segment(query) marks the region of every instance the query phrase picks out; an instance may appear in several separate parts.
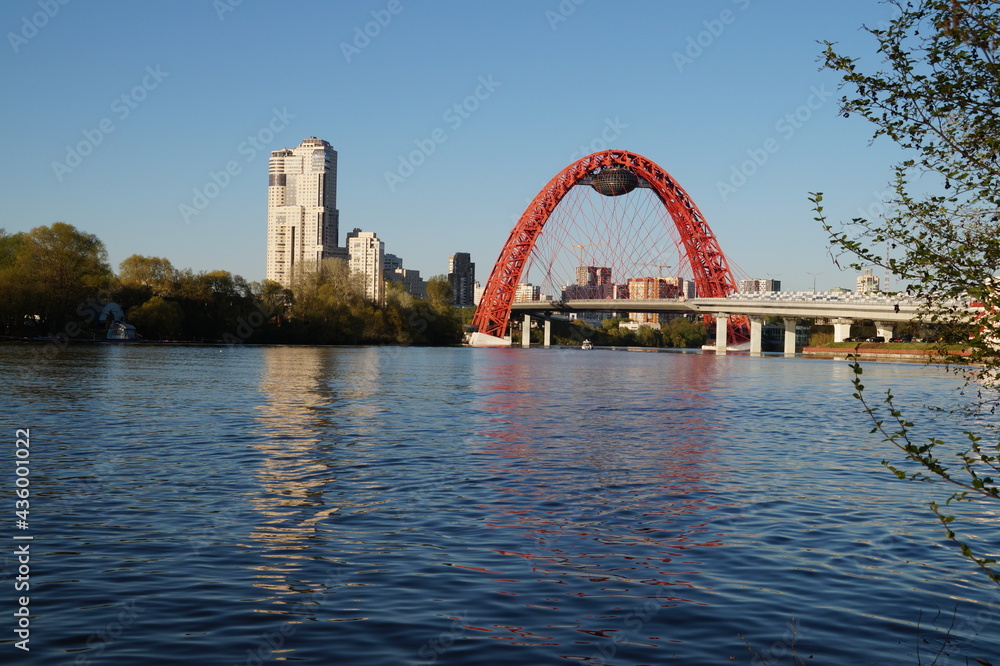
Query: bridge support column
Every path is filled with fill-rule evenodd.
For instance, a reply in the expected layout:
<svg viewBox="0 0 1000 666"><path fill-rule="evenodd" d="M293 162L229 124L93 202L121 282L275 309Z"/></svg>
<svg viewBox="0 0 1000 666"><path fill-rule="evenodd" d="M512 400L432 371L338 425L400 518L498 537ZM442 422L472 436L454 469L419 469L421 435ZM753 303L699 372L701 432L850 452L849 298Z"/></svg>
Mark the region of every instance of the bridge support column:
<svg viewBox="0 0 1000 666"><path fill-rule="evenodd" d="M522 338L521 342L523 348L528 348L530 345L530 333L531 319L530 315L525 315L524 318L522 332Z"/></svg>
<svg viewBox="0 0 1000 666"><path fill-rule="evenodd" d="M760 356L762 353L762 333L763 317L757 316L749 316L750 326L750 352L751 356Z"/></svg>
<svg viewBox="0 0 1000 666"><path fill-rule="evenodd" d="M551 345L551 319L546 319L544 323L544 347L549 348Z"/></svg>
<svg viewBox="0 0 1000 666"><path fill-rule="evenodd" d="M851 327L853 323L853 319L836 319L832 321L834 329L834 342L841 342L846 341L846 339L850 337Z"/></svg>
<svg viewBox="0 0 1000 666"><path fill-rule="evenodd" d="M794 356L796 352L796 327L799 319L784 317L784 352L785 356Z"/></svg>
<svg viewBox="0 0 1000 666"><path fill-rule="evenodd" d="M716 355L725 355L727 352L727 344L728 322L729 315L726 313L718 313L715 315L716 321Z"/></svg>
<svg viewBox="0 0 1000 666"><path fill-rule="evenodd" d="M885 321L874 321L876 328L876 335L882 337L887 343L893 336L893 322Z"/></svg>

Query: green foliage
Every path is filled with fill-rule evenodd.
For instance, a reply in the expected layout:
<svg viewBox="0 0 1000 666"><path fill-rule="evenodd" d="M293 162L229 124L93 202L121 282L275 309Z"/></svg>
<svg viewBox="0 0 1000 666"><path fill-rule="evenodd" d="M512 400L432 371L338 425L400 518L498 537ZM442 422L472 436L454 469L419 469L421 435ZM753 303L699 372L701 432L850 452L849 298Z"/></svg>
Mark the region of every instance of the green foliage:
<svg viewBox="0 0 1000 666"><path fill-rule="evenodd" d="M115 300L126 310L128 320L147 338L210 341L315 344L401 344L442 345L462 342L461 316L451 304L451 291L446 278L439 276L428 281L428 300L415 298L390 284L384 304L368 302L360 276L351 274L346 262L329 258L318 270L300 275L291 289L270 281L249 284L243 277L222 270L203 272L175 269L167 258L133 255L121 262L117 279L110 271L104 246L96 236L85 234L62 222L21 234L8 235L0 229L0 333L37 336L60 332L69 321L82 325L80 308L92 302Z"/></svg>
<svg viewBox="0 0 1000 666"><path fill-rule="evenodd" d="M837 52L835 44L826 43L825 66L841 75L852 95L841 98L844 115L859 115L877 126L873 138L888 137L910 153L896 166L888 214L877 219L856 218L839 230L824 217L821 192L811 195L818 219L828 234L836 259L847 254L853 267L884 266L906 283L906 290L924 300L923 318L943 328L945 338L955 339L967 334L973 363L997 364L994 337L1000 324L1000 289L996 288L995 274L1000 266L1000 118L1000 65L998 59L1000 20L995 0L923 0L913 3L894 2L900 14L887 28L869 29L885 59L881 71L864 73L855 59ZM983 305L983 311L970 311L965 304L974 301ZM887 262L884 251L887 242L894 251Z"/></svg>
<svg viewBox="0 0 1000 666"><path fill-rule="evenodd" d="M148 289L152 294L165 297L173 295L172 291L177 279L176 271L168 259L157 257L146 257L141 255L133 254L119 264L119 280L123 286Z"/></svg>
<svg viewBox="0 0 1000 666"><path fill-rule="evenodd" d="M823 214L822 193L811 194L817 220L828 235L835 261L847 255L853 267L884 266L906 283L906 290L922 299L921 319L939 330L942 357L975 387L979 403L972 408L994 411L1000 367L997 339L1000 328L1000 290L995 275L1000 265L1000 73L998 54L1000 23L996 0L917 0L905 3L893 0L899 14L886 28L867 28L884 59L882 69L873 73L861 71L858 60L839 53L834 44L826 43L825 67L839 73L851 94L841 99L844 116L859 115L875 125L874 138L887 137L907 151L907 157L896 165L888 213L877 219L857 218L837 229ZM1000 499L992 474L998 473L998 444L985 445L979 436L967 431L968 444L948 464L939 456L945 442L934 438L920 445L909 438L913 424L896 408L891 390L885 396L886 419L866 401L860 365L853 363L855 395L872 419L874 430L920 468L915 473L887 461L882 463L900 479L944 481L958 488L945 503ZM954 519L933 502L929 506L945 528L948 537L995 582L1000 583L991 558L977 557L967 544L959 541L951 527ZM956 341L962 341L968 356L952 354ZM886 260L886 243L893 251Z"/></svg>
<svg viewBox="0 0 1000 666"><path fill-rule="evenodd" d="M129 310L127 319L148 338L155 337L161 340L175 338L181 333L184 313L180 305L175 302L168 301L159 296L154 296L143 304Z"/></svg>
<svg viewBox="0 0 1000 666"><path fill-rule="evenodd" d="M960 474L956 475L938 453L939 447L945 447L945 441L931 437L924 445L914 442L910 436L914 423L904 419L902 412L896 407L891 389L886 391L885 410L889 416L889 423L883 418L881 408L869 404L861 378L864 370L852 355L854 397L860 401L873 423L872 433L880 434L885 442L890 443L902 452L906 458L919 466L918 471L908 471L886 460L881 463L898 478L924 482L940 479L959 489L951 494L944 506L957 502L969 502L976 498L995 500L1000 499L1000 486L993 476L1000 473L1000 443L984 444L981 437L970 431L964 432L969 442L964 449L954 453ZM941 505L930 501L929 506L945 528L947 538L956 544L964 556L972 560L993 582L1000 584L1000 573L990 567L998 562L994 558L978 557L965 542L960 541L950 526L956 517L943 513Z"/></svg>
<svg viewBox="0 0 1000 666"><path fill-rule="evenodd" d="M5 294L1 305L6 333L25 332L25 319L33 323L33 332L39 334L56 331L77 318L76 310L80 303L107 294L112 284L113 276L107 262L107 254L104 244L94 235L85 233L66 223L56 222L49 226L39 226L22 235L4 236L0 244L0 283Z"/></svg>
<svg viewBox="0 0 1000 666"><path fill-rule="evenodd" d="M630 321L626 318L611 318L603 320L599 328L593 328L581 321L567 322L554 321L552 332L553 342L557 344L578 345L585 339L589 339L597 346L627 346L665 348L697 348L704 344L707 337L705 326L701 320L693 322L683 317L677 317L657 326L641 326L635 331L619 327L619 322Z"/></svg>

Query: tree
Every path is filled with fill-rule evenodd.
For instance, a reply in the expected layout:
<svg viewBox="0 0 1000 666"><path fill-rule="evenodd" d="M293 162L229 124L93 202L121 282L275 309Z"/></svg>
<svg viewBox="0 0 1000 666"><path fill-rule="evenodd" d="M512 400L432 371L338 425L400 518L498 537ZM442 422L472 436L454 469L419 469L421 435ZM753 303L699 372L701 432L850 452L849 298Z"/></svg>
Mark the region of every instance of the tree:
<svg viewBox="0 0 1000 666"><path fill-rule="evenodd" d="M885 266L907 284L906 290L923 300L922 317L946 331L965 334L970 357L957 357L942 349L946 360L978 388L974 411L997 408L995 388L1000 384L1000 357L997 353L1000 324L1000 198L1000 13L1000 0L892 0L899 14L885 27L864 29L874 37L884 60L882 70L869 74L860 69L858 60L838 52L835 44L825 43L825 67L839 73L851 94L840 99L844 116L859 115L877 126L873 138L887 137L906 150L908 156L896 165L888 214L878 219L857 218L838 230L824 217L821 192L812 195L818 219L828 234L835 260L844 255L851 257L852 267ZM974 498L1000 500L1000 486L990 475L1000 473L1000 443L985 443L979 435L967 431L968 443L958 452L954 469L940 455L946 443L935 438L922 445L911 440L912 423L896 408L891 390L885 397L887 417L865 397L861 366L854 362L856 395L873 420L873 430L899 449L921 471L909 472L898 464L883 463L899 477L923 481L939 479L958 487L945 504ZM996 583L1000 577L991 567L996 561L975 555L966 543L959 542L951 526L954 518L935 502L930 504L950 539ZM883 253L887 242L896 254L886 261Z"/></svg>
<svg viewBox="0 0 1000 666"><path fill-rule="evenodd" d="M119 263L119 279L124 285L148 288L152 294L165 297L173 294L177 278L177 272L168 259L157 257L150 257L134 254Z"/></svg>
<svg viewBox="0 0 1000 666"><path fill-rule="evenodd" d="M130 310L128 314L128 318L141 334L148 338L154 335L161 340L175 338L181 333L184 316L182 308L177 303L166 300L159 296L153 296L147 302Z"/></svg>
<svg viewBox="0 0 1000 666"><path fill-rule="evenodd" d="M16 258L24 242L24 233L17 233L10 235L0 228L0 332L10 334L19 330L23 324L25 315L30 313L30 297L27 291L27 285L17 269Z"/></svg>
<svg viewBox="0 0 1000 666"><path fill-rule="evenodd" d="M99 297L110 289L113 276L107 261L107 252L104 245L97 236L80 231L70 224L56 222L49 226L39 226L25 234L15 256L16 269L29 289L36 312L45 328L53 330L76 318L76 308L88 299Z"/></svg>

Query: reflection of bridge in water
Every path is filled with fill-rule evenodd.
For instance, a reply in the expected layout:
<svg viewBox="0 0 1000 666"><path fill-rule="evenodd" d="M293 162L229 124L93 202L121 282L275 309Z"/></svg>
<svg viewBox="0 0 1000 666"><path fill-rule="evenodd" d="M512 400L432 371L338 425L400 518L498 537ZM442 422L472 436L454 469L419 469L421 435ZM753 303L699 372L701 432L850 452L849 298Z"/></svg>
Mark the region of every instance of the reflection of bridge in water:
<svg viewBox="0 0 1000 666"><path fill-rule="evenodd" d="M663 313L714 316L716 321L716 353L725 354L727 322L730 316L746 316L750 323L750 354L760 354L762 346L762 325L765 317L783 317L785 329L785 354L795 354L795 325L802 319L824 319L834 326L834 341L841 342L850 337L852 323L861 320L874 321L878 335L888 340L892 335L893 325L917 320L923 301L903 295L795 292L770 292L751 294L735 294L725 298L627 299L610 299L516 302L511 305L512 313L523 314L528 327L532 316L545 318L545 346L550 342L550 318L553 313L588 312L609 313ZM949 304L964 307L970 304L957 302ZM511 337L505 342L511 345Z"/></svg>

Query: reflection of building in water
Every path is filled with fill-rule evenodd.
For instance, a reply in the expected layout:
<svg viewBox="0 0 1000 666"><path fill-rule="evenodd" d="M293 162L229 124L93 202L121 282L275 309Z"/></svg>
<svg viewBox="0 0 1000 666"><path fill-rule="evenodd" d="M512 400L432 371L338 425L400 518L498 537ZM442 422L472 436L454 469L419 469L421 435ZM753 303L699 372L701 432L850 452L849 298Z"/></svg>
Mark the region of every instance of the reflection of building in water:
<svg viewBox="0 0 1000 666"><path fill-rule="evenodd" d="M258 419L268 439L253 446L263 454L257 477L261 487L250 502L262 518L250 534L265 557L272 559L274 563L258 567L258 586L280 595L311 587L309 582L298 579L294 573L301 568L295 551L307 551L317 523L337 511L337 507L326 505L323 500L323 490L332 477L326 462L316 458L316 450L323 440L323 431L315 427L316 416L332 397L324 394L322 383L325 372L331 371L331 360L322 350L314 348L265 348L264 353L264 371L261 376L260 393L264 400L258 408Z"/></svg>
<svg viewBox="0 0 1000 666"><path fill-rule="evenodd" d="M377 417L377 408L366 398L377 391L378 364L366 358L368 349L350 354L350 389L343 390L342 354L332 349L305 348L265 348L259 391L263 398L257 417L266 439L253 446L263 454L256 476L261 489L251 498L252 507L261 516L251 533L254 548L271 562L258 568L258 585L293 604L300 593L322 591L326 586L318 580L307 580L299 577L302 561L317 558L314 550L307 555L318 526L350 503L339 500L336 484L341 452L337 445L339 424L353 420L371 421Z"/></svg>

